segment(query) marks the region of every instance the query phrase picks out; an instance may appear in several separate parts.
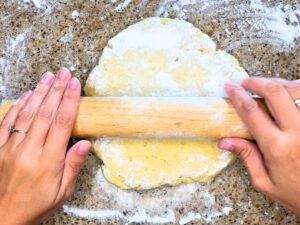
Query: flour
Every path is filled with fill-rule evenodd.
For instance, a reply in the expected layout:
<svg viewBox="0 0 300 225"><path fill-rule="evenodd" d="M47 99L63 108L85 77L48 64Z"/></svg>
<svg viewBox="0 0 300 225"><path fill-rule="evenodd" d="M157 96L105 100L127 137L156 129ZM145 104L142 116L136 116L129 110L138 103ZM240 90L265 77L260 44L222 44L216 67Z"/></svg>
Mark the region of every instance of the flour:
<svg viewBox="0 0 300 225"><path fill-rule="evenodd" d="M189 214L184 217L183 217L179 220L179 224L182 225L186 224L193 221L201 219L203 217L198 213L190 212Z"/></svg>
<svg viewBox="0 0 300 225"><path fill-rule="evenodd" d="M31 28L26 28L24 31L13 38L9 38L7 41L7 51L11 52L15 52L18 48L18 52L21 53L22 57L24 57L25 51L26 45L26 41L25 43L28 34L31 32ZM20 49L24 50L24 51L20 51Z"/></svg>
<svg viewBox="0 0 300 225"><path fill-rule="evenodd" d="M73 18L74 20L78 18L80 15L80 13L76 10L74 10L71 15L72 16L72 20Z"/></svg>
<svg viewBox="0 0 300 225"><path fill-rule="evenodd" d="M45 5L45 1L39 0L32 0L34 4L37 8L43 8L43 5Z"/></svg>
<svg viewBox="0 0 300 225"><path fill-rule="evenodd" d="M94 68L87 81L87 86L90 86L98 95L105 96L138 96L167 97L184 97L199 96L200 91L202 96L215 96L224 97L226 94L223 87L225 83L231 80L237 83L247 77L247 73L240 67L238 62L235 58L223 51L216 50L216 44L205 34L188 22L181 20L171 20L155 18L149 18L138 23L132 25L119 33L108 41L108 45L104 49L99 61L99 65ZM114 70L110 65L113 63L121 63ZM191 77L192 82L184 82L184 77ZM145 55L145 57L135 57L141 54ZM135 71L135 64L139 66ZM119 82L119 80L126 80L126 82ZM163 62L168 69L163 67ZM197 74L193 78L191 74ZM190 65L188 68L183 65ZM115 70L120 67L120 71ZM92 94L87 91L86 94ZM126 64L122 63L126 60ZM123 74L121 78L119 74ZM143 83L147 80L147 84Z"/></svg>
<svg viewBox="0 0 300 225"><path fill-rule="evenodd" d="M22 32L13 37L11 37L7 38L6 43L5 49L3 57L0 58L0 66L1 74L3 74L1 77L1 83L0 90L1 88L0 96L0 100L2 99L6 100L5 99L11 94L9 93L15 91L10 89L6 87L16 82L15 79L23 75L19 74L14 74L14 77L11 73L12 66L14 66L14 69L24 66L28 67L32 66L28 63L23 63L26 59L27 45L27 39L29 35L30 35L32 31L32 27L28 27ZM11 56L14 60L15 61L11 61L7 59Z"/></svg>
<svg viewBox="0 0 300 225"><path fill-rule="evenodd" d="M47 4L47 0L23 0L23 2L27 3L32 2L36 8L41 9L42 9L46 8L48 3Z"/></svg>
<svg viewBox="0 0 300 225"><path fill-rule="evenodd" d="M86 218L103 220L108 219L118 219L124 217L124 216L120 211L106 210L99 210L81 209L76 207L72 207L68 205L63 205L63 209L65 213L72 214L81 217Z"/></svg>
<svg viewBox="0 0 300 225"><path fill-rule="evenodd" d="M71 27L70 26L64 36L59 39L65 44L70 44L72 40L73 36L73 28Z"/></svg>
<svg viewBox="0 0 300 225"><path fill-rule="evenodd" d="M115 9L116 12L120 12L124 10L131 2L131 0L124 0L123 2L118 5Z"/></svg>
<svg viewBox="0 0 300 225"><path fill-rule="evenodd" d="M300 19L300 13L299 9L295 10L289 5L276 4L276 6L269 6L265 3L263 3L259 0L252 0L250 6L261 16L262 20L256 23L256 28L262 28L264 25L269 31L273 32L274 36L283 42L288 45L294 45L294 41L300 36L300 21L297 17L297 14Z"/></svg>
<svg viewBox="0 0 300 225"><path fill-rule="evenodd" d="M170 92L174 91L178 91L179 89L178 85L173 78L171 74L166 73L162 72L160 72L155 75L155 79L157 80L157 85L159 85L163 87L161 88L168 90Z"/></svg>
<svg viewBox="0 0 300 225"><path fill-rule="evenodd" d="M225 96L223 86L226 81L233 80L237 82L248 77L235 58L223 51L216 50L216 44L205 34L191 24L181 20L174 20L155 18L150 18L130 26L109 40L96 67L91 73L86 83L86 94L112 97L121 96L151 96L152 101L158 98L168 97L184 104L194 103L198 105L208 104L206 100L191 99L186 97L211 96ZM194 145L190 145L184 141L170 145L175 142L161 142L148 140L136 141L129 139L105 137L95 140L94 145L95 152L103 161L101 169L107 180L123 188L148 189L165 184L175 184L181 181L191 182L197 180L202 176L207 179L221 172L234 158L231 153L227 152L219 155L215 142L206 143L207 151L210 147L216 155L195 152L187 155L183 153L186 146L190 151ZM197 199L204 205L195 215L188 211L178 215L176 208L192 199L198 189L201 185L188 184L184 186L153 189L157 196L136 191L126 191L109 184L99 177L98 182L104 195L109 195L116 204L108 209L114 211L121 208L128 210L125 217L136 218L137 212L142 219L133 221L156 221L164 216L163 211L170 217L172 211L175 215L175 222L197 220L210 221L230 211L231 203L227 203L224 209L220 208L213 195L203 189L201 194L197 191ZM175 132L162 132L157 135L163 138L167 135L183 137ZM212 115L213 119L207 122L213 123L217 120L222 121L223 114ZM167 150L171 157L165 159L166 154L162 156L156 153L158 149L162 151ZM150 155L138 156L137 148L141 153L153 149ZM141 103L139 109L141 113L148 105ZM162 190L168 190L169 195L162 195ZM175 152L179 145L180 157ZM90 90L97 90L94 94L89 93ZM168 171L178 171L173 175ZM122 217L120 218L129 222L128 218ZM145 94L148 87L153 88ZM138 149L145 146L146 150ZM152 166L157 161L156 168ZM154 173L144 173L149 170ZM91 211L101 210L95 208ZM189 166L182 165L186 162ZM102 175L100 171L97 177ZM156 110L154 105L151 109Z"/></svg>
<svg viewBox="0 0 300 225"><path fill-rule="evenodd" d="M278 3L271 5L270 3L259 0L251 0L250 3L240 3L232 6L231 1L221 1L213 0L209 1L201 0L183 0L179 1L171 0L165 0L160 5L160 6L156 12L156 16L168 17L170 13L175 13L176 17L186 19L188 14L195 13L208 13L212 16L215 15L216 17L221 16L226 13L228 18L236 19L232 24L228 24L228 26L234 25L243 33L245 37L249 35L254 37L245 41L241 40L234 40L230 45L226 46L226 50L229 50L240 47L242 45L247 45L255 43L263 43L290 48L295 47L295 42L300 36L300 4L292 6L288 4ZM229 39L232 34L232 32L225 23L225 29L223 30ZM212 36L217 38L220 31L216 31ZM249 34L249 30L254 32L250 33ZM260 39L256 39L258 35ZM244 18L241 21L240 18Z"/></svg>
<svg viewBox="0 0 300 225"><path fill-rule="evenodd" d="M148 215L144 209L140 209L137 213L132 216L124 216L120 211L106 210L98 210L82 209L65 205L63 207L64 212L68 214L73 214L73 215L85 218L93 219L97 219L102 221L104 220L111 219L115 221L121 219L125 220L126 222L133 223L150 223L159 224L170 223L174 223L176 222L175 215L173 211L169 210L166 215L162 216L158 216L152 217Z"/></svg>
<svg viewBox="0 0 300 225"><path fill-rule="evenodd" d="M203 38L204 40L203 46L196 46L199 42L192 39L190 37L196 34L196 30L194 28L191 23L187 28L186 24L180 24L180 22L169 27L169 29L165 29L165 26L159 20L151 21L152 25L147 25L145 20L145 27L138 25L133 25L126 29L122 31L118 35L113 38L109 40L108 45L111 48L105 48L103 56L107 52L112 54L121 55L125 52L131 49L143 49L157 51L165 50L169 50L173 49L175 52L180 50L183 44L187 44L185 45L186 48L191 50L196 48L195 47L214 50L216 47L214 43L208 38ZM187 40L186 43L183 43L183 40ZM158 37L157 33L161 34Z"/></svg>
<svg viewBox="0 0 300 225"><path fill-rule="evenodd" d="M66 204L63 207L64 212L70 215L74 215L82 218L95 219L102 221L110 220L116 222L121 220L125 223L151 223L155 224L174 223L185 224L192 221L202 221L208 223L212 222L221 215L229 214L232 210L232 201L226 196L224 196L226 204L223 208L217 208L218 202L214 195L205 190L205 186L197 183L191 184L186 184L175 187L171 187L172 190L166 193L164 189L147 192L142 195L136 191L124 190L117 188L113 185L109 184L103 177L101 171L98 171L95 177L97 180L100 187L92 187L92 193L97 193L100 191L102 196L110 196L111 200L115 202L114 206L110 207L110 209L92 208L81 208ZM181 215L175 212L176 208L181 207L181 205L191 201L197 189L203 189L196 195L200 202L205 202L205 208L203 208L197 212L186 212ZM126 211L125 214L120 208Z"/></svg>
<svg viewBox="0 0 300 225"><path fill-rule="evenodd" d="M104 225L109 218L115 221L124 219L128 223L133 218L138 218L153 217L172 222L174 218L171 213L175 214L176 221L202 223L214 223L219 216L226 219L226 215L242 209L242 213L248 210L255 213L256 217L261 218L251 199L255 193L250 192L251 196L243 198L243 192L236 192L241 195L234 204L225 192L220 194L227 199L225 207L217 208L221 204L215 197L219 192L213 189L211 193L205 194L211 185L203 186L196 184L181 185L177 188L167 188L146 192L144 197L139 193L134 193L118 189L104 180L89 174L99 169L89 166L87 175L89 179L80 181L91 182L89 188L83 190L79 189L75 192L75 196L86 196L86 201L81 202L81 208L71 204L64 205L63 209L67 214L85 218L94 218L100 220ZM280 0L274 5L269 5L267 1L252 1L250 6L247 1L240 1L236 5L236 1L204 0L170 0L162 1L155 15L190 19L195 14L200 21L200 27L206 27L206 22L211 21L213 26L216 22L212 19L227 17L226 23L219 27L214 27L210 34L214 39L219 41L218 45L223 49L230 50L250 45L249 52L252 44L268 44L278 46L288 53L296 47L294 39L299 40L299 25L300 5L283 4ZM59 21L52 18L58 13L52 11L57 4L63 10L67 9L61 1L29 0L22 1L31 3L33 10L37 11L38 16L33 23L26 27L22 26L18 33L9 33L3 41L2 52L0 59L0 97L10 98L15 95L9 85L16 82L20 76L25 76L24 72L28 73L37 72L32 70L32 66L26 58L28 47L28 41L30 37L39 37L40 32L31 28L44 19L50 20L45 28L53 28L53 24ZM28 8L21 4L11 14L0 16L1 25L10 23L12 18L17 14L22 19L22 13L28 13ZM246 224L253 216L245 213L241 218L237 217L237 224ZM234 180L239 190L250 184L247 179ZM293 224L298 219L290 215L286 215L281 224ZM272 212L266 208L262 216L270 219L270 223L274 222ZM141 0L137 8L140 12L152 1ZM226 184L230 185L233 170L225 176ZM129 3L119 11L114 11L115 7L111 7L113 13L122 13L130 5ZM76 60L67 58L69 66L75 68ZM187 211L180 215L175 212L181 207L186 207ZM68 12L73 19L77 19L77 10ZM229 23L238 28L242 33L235 34ZM99 21L103 22L107 17L99 14ZM274 210L282 213L282 208L275 205ZM125 1L111 0L112 3L121 4ZM165 216L162 212L167 209L172 210ZM125 216L121 210L128 210L129 214ZM197 206L189 206L194 201L198 202ZM267 61L262 61L257 66L258 68ZM92 199L99 202L96 206ZM215 183L223 179L222 175ZM94 155L91 159L96 161ZM60 219L56 218L59 222L63 223ZM38 10L47 8L46 11ZM201 15L205 15L205 21ZM225 30L225 36L221 35ZM240 130L240 126L234 129ZM239 171L243 177L243 171ZM251 37L249 40L244 37ZM155 210L156 205L160 206ZM50 50L54 46L49 46Z"/></svg>

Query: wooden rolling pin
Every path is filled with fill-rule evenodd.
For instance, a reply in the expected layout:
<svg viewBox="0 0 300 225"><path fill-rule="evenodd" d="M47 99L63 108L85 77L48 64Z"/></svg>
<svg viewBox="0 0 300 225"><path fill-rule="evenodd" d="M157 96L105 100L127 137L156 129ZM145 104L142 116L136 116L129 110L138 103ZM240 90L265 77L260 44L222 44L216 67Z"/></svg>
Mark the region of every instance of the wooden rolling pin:
<svg viewBox="0 0 300 225"><path fill-rule="evenodd" d="M250 139L252 138L246 127L236 113L229 100L221 98L209 98L205 97L193 98L163 98L141 97L132 98L88 97L82 97L80 103L79 111L76 120L72 135L74 137L118 136L123 137L129 137L182 138L210 138L233 137L241 137ZM0 122L11 105L13 101L8 101L0 105ZM261 100L256 100L261 104Z"/></svg>

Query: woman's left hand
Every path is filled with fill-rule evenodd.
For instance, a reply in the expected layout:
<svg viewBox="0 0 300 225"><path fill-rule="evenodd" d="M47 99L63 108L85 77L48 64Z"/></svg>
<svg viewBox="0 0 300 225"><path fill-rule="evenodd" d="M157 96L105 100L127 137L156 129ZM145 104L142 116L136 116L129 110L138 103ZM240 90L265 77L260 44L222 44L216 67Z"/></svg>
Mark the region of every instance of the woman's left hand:
<svg viewBox="0 0 300 225"><path fill-rule="evenodd" d="M30 91L23 94L20 98L11 108L0 125L0 212L1 224L36 224L59 207L66 200L70 197L73 192L77 176L82 167L91 146L90 142L84 140L77 143L66 153L68 141L70 137L77 111L81 89L79 80L75 77L71 78L70 72L66 69L61 69L58 73L56 77L51 73L45 73L33 92ZM9 133L7 129L13 127L27 133L17 132Z"/></svg>

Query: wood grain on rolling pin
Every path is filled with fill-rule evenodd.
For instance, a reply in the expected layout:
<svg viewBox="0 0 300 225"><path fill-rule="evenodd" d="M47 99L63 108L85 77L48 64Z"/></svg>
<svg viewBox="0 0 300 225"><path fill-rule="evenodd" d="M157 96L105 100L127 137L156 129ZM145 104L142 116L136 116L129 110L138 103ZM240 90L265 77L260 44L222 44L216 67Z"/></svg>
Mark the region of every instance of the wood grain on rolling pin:
<svg viewBox="0 0 300 225"><path fill-rule="evenodd" d="M130 98L90 97L82 97L81 100L79 110L73 130L72 135L74 137L118 136L131 137L151 137L162 138L169 137L192 138L208 138L235 137L252 138L246 127L241 120L230 103L228 99L203 97L195 98L162 98L142 97ZM8 101L0 106L0 122L12 103ZM263 105L262 101L258 100L259 104Z"/></svg>

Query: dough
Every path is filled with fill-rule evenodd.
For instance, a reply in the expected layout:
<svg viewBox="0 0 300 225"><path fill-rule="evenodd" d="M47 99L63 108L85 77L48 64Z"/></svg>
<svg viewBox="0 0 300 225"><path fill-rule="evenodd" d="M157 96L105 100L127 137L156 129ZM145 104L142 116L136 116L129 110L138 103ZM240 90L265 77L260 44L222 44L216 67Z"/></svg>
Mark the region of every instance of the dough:
<svg viewBox="0 0 300 225"><path fill-rule="evenodd" d="M86 95L97 96L111 96L186 97L208 96L221 97L226 96L223 87L225 82L230 81L239 82L249 76L234 57L224 51L216 50L216 46L212 39L191 24L182 20L162 18L149 18L126 28L110 40L104 49L98 65L92 71L87 81L85 88ZM108 181L122 188L147 189L153 188L163 185L174 185L184 182L207 182L213 178L236 158L233 154L218 149L215 140L162 139L143 139L108 137L96 139L93 144L95 153L102 159L103 163L101 167L104 175Z"/></svg>

